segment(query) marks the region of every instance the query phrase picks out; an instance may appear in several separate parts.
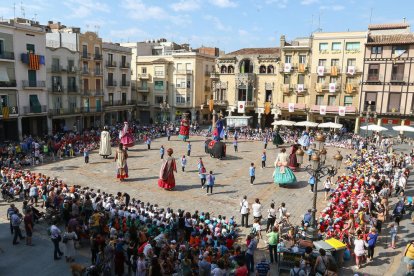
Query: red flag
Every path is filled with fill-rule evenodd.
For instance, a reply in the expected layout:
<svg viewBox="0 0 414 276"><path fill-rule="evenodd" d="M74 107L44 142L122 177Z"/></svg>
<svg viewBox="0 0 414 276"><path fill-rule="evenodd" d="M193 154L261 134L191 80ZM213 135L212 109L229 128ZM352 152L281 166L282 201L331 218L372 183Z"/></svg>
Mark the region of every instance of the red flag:
<svg viewBox="0 0 414 276"><path fill-rule="evenodd" d="M39 55L37 55L30 53L29 56L29 69L32 70L39 70L40 68L40 66Z"/></svg>

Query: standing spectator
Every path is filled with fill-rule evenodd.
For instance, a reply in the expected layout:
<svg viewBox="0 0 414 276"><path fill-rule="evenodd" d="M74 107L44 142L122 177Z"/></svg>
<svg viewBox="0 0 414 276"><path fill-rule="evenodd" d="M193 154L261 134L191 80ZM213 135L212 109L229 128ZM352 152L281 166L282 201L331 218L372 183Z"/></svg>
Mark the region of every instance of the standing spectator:
<svg viewBox="0 0 414 276"><path fill-rule="evenodd" d="M247 196L245 195L240 203L241 222L241 226L244 227L248 228L248 225L249 207L247 199Z"/></svg>
<svg viewBox="0 0 414 276"><path fill-rule="evenodd" d="M63 257L63 254L60 249L59 246L59 244L61 240L61 232L59 228L55 225L56 223L57 222L53 222L52 226L50 228L50 237L54 245L54 260L59 260L62 255Z"/></svg>
<svg viewBox="0 0 414 276"><path fill-rule="evenodd" d="M264 149L266 149L268 144L268 138L266 135L263 141L264 145Z"/></svg>
<svg viewBox="0 0 414 276"><path fill-rule="evenodd" d="M185 171L186 163L187 165L187 160L184 154L181 159L181 163L182 171L183 173Z"/></svg>
<svg viewBox="0 0 414 276"><path fill-rule="evenodd" d="M246 254L245 252L246 263L249 273L255 272L254 271L254 255L255 251L257 248L257 243L258 243L255 237L251 233L249 236L250 240L249 245L248 243Z"/></svg>
<svg viewBox="0 0 414 276"><path fill-rule="evenodd" d="M270 260L272 264L275 261L277 264L277 246L279 242L279 237L278 228L277 226L273 226L273 231L269 233L266 235L268 239L268 247L270 256Z"/></svg>
<svg viewBox="0 0 414 276"><path fill-rule="evenodd" d="M170 141L171 135L171 133L169 129L167 129L167 134L166 132L167 136L167 140Z"/></svg>
<svg viewBox="0 0 414 276"><path fill-rule="evenodd" d="M68 226L68 228L67 232L65 232L62 239L63 239L63 243L65 244L65 257L67 262L74 262L74 257L76 253L75 248L75 240L79 239L71 226Z"/></svg>
<svg viewBox="0 0 414 276"><path fill-rule="evenodd" d="M269 231L274 224L276 220L276 215L275 204L272 202L270 206L270 209L267 210L268 215L267 220L266 232L270 232Z"/></svg>
<svg viewBox="0 0 414 276"><path fill-rule="evenodd" d="M26 239L25 238L21 232L20 225L22 221L21 216L22 218L22 216L16 208L15 212L14 212L11 217L11 221L13 228L14 235L13 240L13 245L14 245L18 244L17 239L19 236L20 240Z"/></svg>
<svg viewBox="0 0 414 276"><path fill-rule="evenodd" d="M375 228L371 228L370 234L369 232L367 239L368 241L368 257L370 260L371 261L373 260L374 252L374 251L376 244L378 236L377 231Z"/></svg>
<svg viewBox="0 0 414 276"><path fill-rule="evenodd" d="M308 182L308 183L310 186L310 192L314 192L314 187L316 180L316 178L312 175L310 175Z"/></svg>
<svg viewBox="0 0 414 276"><path fill-rule="evenodd" d="M391 223L390 225L390 229L391 243L390 247L394 249L396 248L395 243L397 238L398 228L398 224L396 223Z"/></svg>
<svg viewBox="0 0 414 276"><path fill-rule="evenodd" d="M325 195L325 201L327 201L329 192L330 192L332 183L331 181L331 177L329 176L328 175L324 183Z"/></svg>
<svg viewBox="0 0 414 276"><path fill-rule="evenodd" d="M206 170L203 163L201 163L201 165L199 167L199 175L201 183L202 190L203 188L204 190L204 186L206 182Z"/></svg>
<svg viewBox="0 0 414 276"><path fill-rule="evenodd" d="M211 195L213 192L213 187L215 183L215 176L213 175L213 171L210 171L208 176L207 177L207 196L209 191L210 190Z"/></svg>
<svg viewBox="0 0 414 276"><path fill-rule="evenodd" d="M151 148L151 138L148 136L145 143L147 144L147 149L150 150Z"/></svg>
<svg viewBox="0 0 414 276"><path fill-rule="evenodd" d="M256 198L255 201L256 202L252 204L252 210L254 219L258 219L260 224L260 222L262 218L262 206L258 198Z"/></svg>
<svg viewBox="0 0 414 276"><path fill-rule="evenodd" d="M359 232L357 232L357 236L355 240L354 241L354 252L356 260L356 265L357 269L360 269L361 265L361 263L365 255L365 248L367 245L367 244L363 239L363 237L361 233Z"/></svg>
<svg viewBox="0 0 414 276"><path fill-rule="evenodd" d="M266 167L266 161L267 157L266 155L266 151L263 151L263 153L261 157L262 169Z"/></svg>
<svg viewBox="0 0 414 276"><path fill-rule="evenodd" d="M211 265L208 261L207 258L208 256L208 252L205 252L201 258L201 259L198 263L199 272L199 276L211 276Z"/></svg>
<svg viewBox="0 0 414 276"><path fill-rule="evenodd" d="M29 208L26 213L25 217L24 218L24 223L26 234L26 245L31 246L33 246L32 242L33 226L33 217L32 210Z"/></svg>
<svg viewBox="0 0 414 276"><path fill-rule="evenodd" d="M410 275L412 274L407 274L409 273L413 271L414 263L414 241L412 241L408 243L405 249L404 257L404 261L407 265L407 273L406 275Z"/></svg>
<svg viewBox="0 0 414 276"><path fill-rule="evenodd" d="M35 207L39 206L37 205L38 201L38 189L37 185L33 184L30 188L29 193L30 199L31 197L31 201L32 205L34 200L35 203Z"/></svg>
<svg viewBox="0 0 414 276"><path fill-rule="evenodd" d="M254 163L251 163L249 170L250 180L250 184L253 185L255 178L255 168Z"/></svg>
<svg viewBox="0 0 414 276"><path fill-rule="evenodd" d="M161 145L160 150L160 159L163 159L165 151L164 147L165 146Z"/></svg>
<svg viewBox="0 0 414 276"><path fill-rule="evenodd" d="M187 156L190 156L191 152L191 145L190 141L188 141L187 148Z"/></svg>
<svg viewBox="0 0 414 276"><path fill-rule="evenodd" d="M269 276L270 267L268 262L266 260L265 256L263 256L260 262L256 265L257 273L256 275L259 276Z"/></svg>
<svg viewBox="0 0 414 276"><path fill-rule="evenodd" d="M12 222L11 218L14 213L16 212L16 208L14 204L11 204L9 208L7 210L7 218L9 221L11 234L13 234L14 233L13 228Z"/></svg>
<svg viewBox="0 0 414 276"><path fill-rule="evenodd" d="M89 163L89 152L87 148L85 148L83 149L84 161L86 164Z"/></svg>
<svg viewBox="0 0 414 276"><path fill-rule="evenodd" d="M236 152L238 152L238 143L237 139L234 139L233 144L235 153Z"/></svg>
<svg viewBox="0 0 414 276"><path fill-rule="evenodd" d="M307 275L305 271L305 270L300 267L300 261L298 260L297 259L294 263L294 267L290 270L290 274L288 275L293 276L305 276Z"/></svg>

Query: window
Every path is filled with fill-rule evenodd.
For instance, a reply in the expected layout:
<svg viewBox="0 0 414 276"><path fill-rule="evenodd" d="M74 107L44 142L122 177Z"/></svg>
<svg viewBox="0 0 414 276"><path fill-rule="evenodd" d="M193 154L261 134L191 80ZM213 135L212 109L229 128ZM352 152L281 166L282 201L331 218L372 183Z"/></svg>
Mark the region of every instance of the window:
<svg viewBox="0 0 414 276"><path fill-rule="evenodd" d="M0 106L3 107L7 107L8 105L8 95L0 95Z"/></svg>
<svg viewBox="0 0 414 276"><path fill-rule="evenodd" d="M262 73L266 73L266 66L265 65L261 65L259 69L259 73L264 74Z"/></svg>
<svg viewBox="0 0 414 276"><path fill-rule="evenodd" d="M186 71L191 71L192 69L192 64L190 63L186 63Z"/></svg>
<svg viewBox="0 0 414 276"><path fill-rule="evenodd" d="M122 85L125 86L126 86L127 81L126 80L126 74L122 74L121 78L122 80Z"/></svg>
<svg viewBox="0 0 414 276"><path fill-rule="evenodd" d="M69 77L67 78L68 92L77 92L76 85L76 77Z"/></svg>
<svg viewBox="0 0 414 276"><path fill-rule="evenodd" d="M148 96L144 95L142 96L142 100L146 102L147 101L147 97Z"/></svg>
<svg viewBox="0 0 414 276"><path fill-rule="evenodd" d="M227 73L227 67L224 65L222 65L220 71L220 73L224 73L223 74Z"/></svg>
<svg viewBox="0 0 414 276"><path fill-rule="evenodd" d="M148 84L147 80L142 80L141 83L142 86L140 86L144 89L147 89L148 85Z"/></svg>
<svg viewBox="0 0 414 276"><path fill-rule="evenodd" d="M162 81L154 81L154 89L157 90L164 90L164 82Z"/></svg>
<svg viewBox="0 0 414 276"><path fill-rule="evenodd" d="M37 81L36 70L28 70L28 76L29 86L32 87L36 87L37 83Z"/></svg>
<svg viewBox="0 0 414 276"><path fill-rule="evenodd" d="M55 72L59 70L59 65L60 61L59 63L59 58L52 58L52 72L53 70Z"/></svg>
<svg viewBox="0 0 414 276"><path fill-rule="evenodd" d="M284 84L290 84L290 75L284 75Z"/></svg>
<svg viewBox="0 0 414 276"><path fill-rule="evenodd" d="M30 112L35 113L40 113L41 111L41 106L37 95L29 95Z"/></svg>
<svg viewBox="0 0 414 276"><path fill-rule="evenodd" d="M87 56L87 45L82 45L82 57L86 58Z"/></svg>
<svg viewBox="0 0 414 276"><path fill-rule="evenodd" d="M346 80L346 84L357 84L354 77L347 77Z"/></svg>
<svg viewBox="0 0 414 276"><path fill-rule="evenodd" d="M83 73L86 73L87 74L89 70L88 69L88 62L83 62L83 66L82 70L83 68Z"/></svg>
<svg viewBox="0 0 414 276"><path fill-rule="evenodd" d="M328 97L328 106L333 106L335 105L336 97L337 96L331 96L333 95L329 96Z"/></svg>
<svg viewBox="0 0 414 276"><path fill-rule="evenodd" d="M267 73L269 74L273 74L274 73L274 69L273 65L269 65L267 68Z"/></svg>
<svg viewBox="0 0 414 276"><path fill-rule="evenodd" d="M304 84L304 82L305 76L303 74L299 74L298 77L297 83L300 84Z"/></svg>
<svg viewBox="0 0 414 276"><path fill-rule="evenodd" d="M346 45L346 50L349 51L356 51L360 49L360 42L347 42Z"/></svg>
<svg viewBox="0 0 414 276"><path fill-rule="evenodd" d="M241 101L245 101L247 97L247 90L245 89L238 89L238 100Z"/></svg>
<svg viewBox="0 0 414 276"><path fill-rule="evenodd" d="M339 65L339 59L332 59L331 62L331 66L335 66L338 67Z"/></svg>
<svg viewBox="0 0 414 276"><path fill-rule="evenodd" d="M353 104L353 96L345 96L344 99L344 106L352 106Z"/></svg>
<svg viewBox="0 0 414 276"><path fill-rule="evenodd" d="M393 64L392 68L391 81L403 81L404 77L404 64L400 63L398 64Z"/></svg>
<svg viewBox="0 0 414 276"><path fill-rule="evenodd" d="M324 95L317 95L316 98L316 105L323 105L324 97Z"/></svg>
<svg viewBox="0 0 414 276"><path fill-rule="evenodd" d="M100 48L99 47L95 47L95 56L98 57L100 56Z"/></svg>
<svg viewBox="0 0 414 276"><path fill-rule="evenodd" d="M229 67L228 65L228 73L230 74L234 73L234 68L231 64Z"/></svg>
<svg viewBox="0 0 414 276"><path fill-rule="evenodd" d="M376 110L376 105L377 93L375 92L367 92L365 95L364 110L366 111L368 110L368 106L371 106L371 110L373 111Z"/></svg>
<svg viewBox="0 0 414 276"><path fill-rule="evenodd" d="M328 49L328 43L319 43L319 51L327 51Z"/></svg>
<svg viewBox="0 0 414 276"><path fill-rule="evenodd" d="M122 68L123 66L125 68L127 64L126 63L126 57L127 56L123 55L121 57Z"/></svg>
<svg viewBox="0 0 414 276"><path fill-rule="evenodd" d="M319 59L318 62L318 66L326 66L326 59Z"/></svg>
<svg viewBox="0 0 414 276"><path fill-rule="evenodd" d="M97 92L101 92L101 80L100 79L96 79L95 82L95 88Z"/></svg>
<svg viewBox="0 0 414 276"><path fill-rule="evenodd" d="M114 94L112 93L108 93L109 103L109 105L113 105L114 98Z"/></svg>
<svg viewBox="0 0 414 276"><path fill-rule="evenodd" d="M389 96L388 102L388 106L387 111L390 112L399 112L400 110L401 93L390 93Z"/></svg>
<svg viewBox="0 0 414 276"><path fill-rule="evenodd" d="M108 73L108 84L111 85L113 84L113 73Z"/></svg>
<svg viewBox="0 0 414 276"><path fill-rule="evenodd" d="M164 66L155 66L154 70L155 72L155 76L162 77L164 76Z"/></svg>
<svg viewBox="0 0 414 276"><path fill-rule="evenodd" d="M33 44L26 44L26 47L27 53L31 53L34 54L35 52L35 45Z"/></svg>
<svg viewBox="0 0 414 276"><path fill-rule="evenodd" d="M74 60L68 60L68 67L67 69L71 72L75 72L75 65Z"/></svg>
<svg viewBox="0 0 414 276"><path fill-rule="evenodd" d="M111 65L113 64L113 54L108 53L108 64Z"/></svg>
<svg viewBox="0 0 414 276"><path fill-rule="evenodd" d="M379 69L380 65L378 64L369 64L368 75L368 81L379 81Z"/></svg>
<svg viewBox="0 0 414 276"><path fill-rule="evenodd" d="M1 56L4 52L4 40L0 39L0 54Z"/></svg>
<svg viewBox="0 0 414 276"><path fill-rule="evenodd" d="M305 64L306 62L306 55L299 55L299 63L301 64Z"/></svg>
<svg viewBox="0 0 414 276"><path fill-rule="evenodd" d="M317 84L318 83L325 83L325 77L323 76L318 76Z"/></svg>
<svg viewBox="0 0 414 276"><path fill-rule="evenodd" d="M330 79L330 83L337 83L338 81L338 77L334 76L331 76Z"/></svg>
<svg viewBox="0 0 414 276"><path fill-rule="evenodd" d="M101 66L99 62L96 62L95 65L95 74L97 75L101 75L102 74L101 71Z"/></svg>
<svg viewBox="0 0 414 276"><path fill-rule="evenodd" d="M401 55L407 51L407 46L405 45L395 45L397 46L393 46L392 51L393 54L399 56L397 55Z"/></svg>
<svg viewBox="0 0 414 276"><path fill-rule="evenodd" d="M163 103L164 99L163 101L163 96L156 96L155 99L155 103L158 104Z"/></svg>
<svg viewBox="0 0 414 276"><path fill-rule="evenodd" d="M339 42L333 42L332 44L332 48L330 48L334 51L340 51L341 49L341 43Z"/></svg>
<svg viewBox="0 0 414 276"><path fill-rule="evenodd" d="M191 102L190 97L191 96L187 96L186 101L188 103L190 103Z"/></svg>
<svg viewBox="0 0 414 276"><path fill-rule="evenodd" d="M179 72L183 70L183 64L181 63L177 63L177 71Z"/></svg>
<svg viewBox="0 0 414 276"><path fill-rule="evenodd" d="M187 88L191 88L191 81L189 80L187 80L186 85Z"/></svg>
<svg viewBox="0 0 414 276"><path fill-rule="evenodd" d="M291 63L292 59L292 56L290 55L286 55L285 58L285 63Z"/></svg>
<svg viewBox="0 0 414 276"><path fill-rule="evenodd" d="M60 76L53 76L51 77L52 85L52 91L55 92L62 92L62 81Z"/></svg>
<svg viewBox="0 0 414 276"><path fill-rule="evenodd" d="M382 52L382 46L372 46L371 49L371 54L381 54Z"/></svg>
<svg viewBox="0 0 414 276"><path fill-rule="evenodd" d="M347 66L356 66L356 59L347 59Z"/></svg>
<svg viewBox="0 0 414 276"><path fill-rule="evenodd" d="M141 69L141 73L144 74L148 73L147 72L147 68L146 67L142 67Z"/></svg>
<svg viewBox="0 0 414 276"><path fill-rule="evenodd" d="M121 96L121 100L123 105L125 105L127 100L127 94L126 93L122 93Z"/></svg>
<svg viewBox="0 0 414 276"><path fill-rule="evenodd" d="M176 87L179 88L185 88L186 86L186 80L182 78L178 78L177 80Z"/></svg>

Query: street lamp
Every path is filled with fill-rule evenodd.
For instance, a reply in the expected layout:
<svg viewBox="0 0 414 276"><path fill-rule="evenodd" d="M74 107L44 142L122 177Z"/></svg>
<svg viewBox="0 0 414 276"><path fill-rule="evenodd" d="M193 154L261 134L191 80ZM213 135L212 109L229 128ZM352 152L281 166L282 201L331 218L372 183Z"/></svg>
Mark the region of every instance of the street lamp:
<svg viewBox="0 0 414 276"><path fill-rule="evenodd" d="M160 104L160 108L163 115L163 122L167 121L167 113L170 108L169 104L165 101L161 103Z"/></svg>
<svg viewBox="0 0 414 276"><path fill-rule="evenodd" d="M308 173L314 177L315 181L313 193L312 219L311 224L312 228L308 229L313 239L317 237L316 205L317 201L318 181L324 177L328 175L332 177L336 175L342 163L343 157L339 152L333 157L336 161L334 165L325 165L327 151L324 147L325 142L325 138L322 134L318 134L313 145L314 152L311 157L311 163L305 169Z"/></svg>
<svg viewBox="0 0 414 276"><path fill-rule="evenodd" d="M371 118L377 119L377 115L376 111L372 111L371 109L374 104L373 105L373 101L368 101L367 110L365 118L366 122L366 126L365 137L367 141L368 139L368 123Z"/></svg>
<svg viewBox="0 0 414 276"><path fill-rule="evenodd" d="M305 152L303 151L301 147L299 147L295 154L296 154L297 160L297 162L299 165L303 163L303 157Z"/></svg>

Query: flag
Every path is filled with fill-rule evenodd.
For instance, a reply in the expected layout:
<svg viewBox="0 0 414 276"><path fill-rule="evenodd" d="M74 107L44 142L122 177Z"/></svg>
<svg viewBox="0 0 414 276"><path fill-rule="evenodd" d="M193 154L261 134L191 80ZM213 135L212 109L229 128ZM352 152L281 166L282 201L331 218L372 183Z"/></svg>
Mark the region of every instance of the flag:
<svg viewBox="0 0 414 276"><path fill-rule="evenodd" d="M338 110L339 116L345 116L346 112L346 107L344 106L339 106Z"/></svg>
<svg viewBox="0 0 414 276"><path fill-rule="evenodd" d="M329 83L329 92L335 92L336 90L336 83Z"/></svg>
<svg viewBox="0 0 414 276"><path fill-rule="evenodd" d="M294 112L294 110L295 104L293 103L289 103L288 106L288 111L290 112Z"/></svg>
<svg viewBox="0 0 414 276"><path fill-rule="evenodd" d="M291 72L292 67L291 64L292 63L285 63L284 66L284 72L287 73Z"/></svg>
<svg viewBox="0 0 414 276"><path fill-rule="evenodd" d="M238 113L245 113L245 103L247 102L243 101L238 101Z"/></svg>
<svg viewBox="0 0 414 276"><path fill-rule="evenodd" d="M302 93L304 90L304 84L298 84L297 87L297 91L298 93Z"/></svg>
<svg viewBox="0 0 414 276"><path fill-rule="evenodd" d="M266 115L270 114L271 110L271 102L265 102L265 105L264 112Z"/></svg>
<svg viewBox="0 0 414 276"><path fill-rule="evenodd" d="M326 106L322 105L320 107L320 115L326 115Z"/></svg>
<svg viewBox="0 0 414 276"><path fill-rule="evenodd" d="M317 69L318 76L324 76L325 70L324 66L318 66Z"/></svg>
<svg viewBox="0 0 414 276"><path fill-rule="evenodd" d="M299 73L303 73L305 70L305 64L301 63L299 63L298 71Z"/></svg>
<svg viewBox="0 0 414 276"><path fill-rule="evenodd" d="M315 88L316 92L322 92L323 84L321 83L316 83Z"/></svg>
<svg viewBox="0 0 414 276"><path fill-rule="evenodd" d="M215 100L211 99L209 101L209 108L210 112L212 112L214 108L214 101Z"/></svg>
<svg viewBox="0 0 414 276"><path fill-rule="evenodd" d="M29 55L29 69L32 70L39 70L40 68L39 56L31 53Z"/></svg>
<svg viewBox="0 0 414 276"><path fill-rule="evenodd" d="M2 112L3 118L4 120L9 118L9 107L5 106L7 107L2 107Z"/></svg>
<svg viewBox="0 0 414 276"><path fill-rule="evenodd" d="M354 75L355 73L355 66L348 66L347 69L347 74Z"/></svg>
<svg viewBox="0 0 414 276"><path fill-rule="evenodd" d="M338 70L336 66L332 66L331 69L331 75L333 76L337 76L338 72Z"/></svg>
<svg viewBox="0 0 414 276"><path fill-rule="evenodd" d="M353 91L353 85L351 83L347 83L349 84L346 84L346 93L351 94Z"/></svg>

